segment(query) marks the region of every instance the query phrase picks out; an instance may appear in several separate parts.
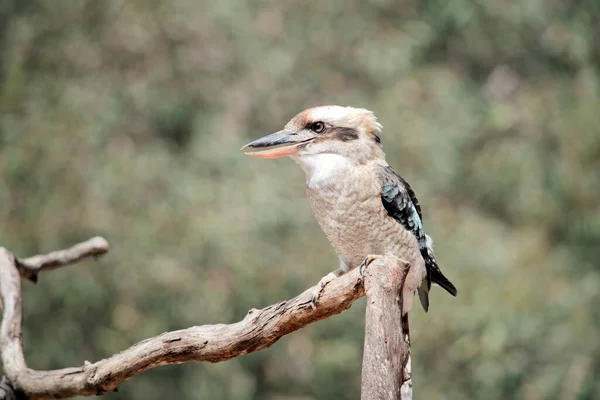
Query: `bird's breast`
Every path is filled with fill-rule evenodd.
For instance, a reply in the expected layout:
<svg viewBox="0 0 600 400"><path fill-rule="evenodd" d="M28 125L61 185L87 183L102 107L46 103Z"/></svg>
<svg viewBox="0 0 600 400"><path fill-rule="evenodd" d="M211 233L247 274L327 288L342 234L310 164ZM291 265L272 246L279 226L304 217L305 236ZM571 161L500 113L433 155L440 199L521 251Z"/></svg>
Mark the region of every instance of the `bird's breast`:
<svg viewBox="0 0 600 400"><path fill-rule="evenodd" d="M368 165L365 165L321 175L321 179L311 181L307 173L307 191L314 214L326 236L338 254L351 269L357 267L367 254L391 254L396 255L414 253L418 255L418 247L413 236L392 218L387 215L380 198L381 188L375 169Z"/></svg>

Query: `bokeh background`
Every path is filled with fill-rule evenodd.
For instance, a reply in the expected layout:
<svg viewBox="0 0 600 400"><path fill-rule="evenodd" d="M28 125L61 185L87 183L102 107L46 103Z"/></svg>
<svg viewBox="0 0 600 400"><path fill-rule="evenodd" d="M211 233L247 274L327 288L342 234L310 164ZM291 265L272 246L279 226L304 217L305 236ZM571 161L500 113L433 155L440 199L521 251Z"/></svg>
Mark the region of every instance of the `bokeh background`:
<svg viewBox="0 0 600 400"><path fill-rule="evenodd" d="M24 282L25 316L23 337L28 364L37 369L59 368L104 358L148 336L196 324L237 322L251 307L259 308L295 296L337 266L337 259L313 217L305 195L303 171L289 159L269 161L245 157L238 148L253 139L277 130L301 109L320 104L354 105L374 110L385 127L382 137L388 160L413 186L423 206L426 230L435 238L440 266L461 291L456 299L435 288L428 315L416 306L411 315L415 396L422 399L600 399L600 3L596 0L477 0L277 1L3 0L0 5L0 243L22 257L65 247L95 235L105 236L112 245L109 256L44 275L36 286ZM347 312L287 336L270 349L219 364L195 363L158 369L136 376L107 399L357 399L359 395L365 300L360 300Z"/></svg>

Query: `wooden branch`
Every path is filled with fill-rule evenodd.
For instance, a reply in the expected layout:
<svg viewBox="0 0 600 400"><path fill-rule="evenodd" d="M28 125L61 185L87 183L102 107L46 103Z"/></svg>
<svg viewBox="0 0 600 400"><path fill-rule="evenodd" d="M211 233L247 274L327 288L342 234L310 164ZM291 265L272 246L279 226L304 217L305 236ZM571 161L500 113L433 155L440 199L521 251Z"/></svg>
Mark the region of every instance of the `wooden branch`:
<svg viewBox="0 0 600 400"><path fill-rule="evenodd" d="M94 256L99 256L108 252L109 248L108 242L103 237L95 237L64 250L55 251L47 254L35 256L23 259L15 258L16 265L22 277L30 280L36 283L38 274L40 271L52 270L64 266L70 265L87 257Z"/></svg>
<svg viewBox="0 0 600 400"><path fill-rule="evenodd" d="M0 383L0 399L33 399L99 395L116 389L117 385L146 370L164 365L196 361L218 362L269 347L282 337L309 324L339 313L347 309L366 292L368 298L361 400L412 399L412 384L410 378L410 349L407 318L401 318L402 302L400 293L410 266L393 257L378 257L367 267L364 280L358 268L324 286L316 311L310 306L313 287L289 301L284 301L260 310L251 309L242 321L233 324L205 325L166 333L140 342L117 354L94 363L86 362L80 367L46 371L36 371L28 368L24 358L21 339L22 306L20 277L35 280L39 272L70 264L89 256L99 255L108 251L108 243L102 238L97 237L67 249L24 259L18 259L6 249L0 247L0 289L4 310L0 331L0 349L5 376Z"/></svg>
<svg viewBox="0 0 600 400"><path fill-rule="evenodd" d="M89 255L98 254L98 249L108 249L97 238L69 249L19 261L6 249L0 247L0 292L5 306L0 331L0 346L7 385L0 386L0 400L15 397L33 399L99 395L115 389L117 385L146 370L163 365L197 361L218 362L269 347L282 337L309 324L339 313L351 306L354 301L364 295L363 281L358 269L332 281L323 290L316 311L310 307L312 288L291 300L278 303L260 310L251 309L242 321L227 325L223 324L198 326L166 333L140 342L113 356L94 363L85 363L80 367L46 371L36 371L28 368L24 359L21 340L21 326L22 308L20 278L19 273L23 274L23 267L38 271L68 264Z"/></svg>
<svg viewBox="0 0 600 400"><path fill-rule="evenodd" d="M22 308L20 278L17 270L15 267L15 259L13 255L4 248L0 248L0 292L2 296L3 314L3 318L0 327L0 347L4 373L9 377L16 374L16 372L27 368L25 362L22 349L21 336ZM4 391L8 391L8 386L4 386Z"/></svg>
<svg viewBox="0 0 600 400"><path fill-rule="evenodd" d="M367 298L365 334L362 373L361 400L394 400L398 399L407 400L412 399L412 384L410 378L410 345L408 341L408 315L402 316L402 287L409 269L411 265L393 257L378 257L365 268L364 285Z"/></svg>

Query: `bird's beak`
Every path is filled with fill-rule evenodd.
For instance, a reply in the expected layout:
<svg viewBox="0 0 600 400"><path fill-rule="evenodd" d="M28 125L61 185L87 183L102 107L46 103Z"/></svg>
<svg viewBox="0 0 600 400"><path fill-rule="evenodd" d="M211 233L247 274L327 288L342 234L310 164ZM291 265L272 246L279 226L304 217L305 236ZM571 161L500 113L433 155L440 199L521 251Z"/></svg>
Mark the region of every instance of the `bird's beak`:
<svg viewBox="0 0 600 400"><path fill-rule="evenodd" d="M248 155L261 158L277 158L297 154L299 146L315 138L312 137L307 137L304 135L291 132L287 130L284 130L268 135L249 143L240 149L243 150L257 148L267 148L264 150L244 153Z"/></svg>

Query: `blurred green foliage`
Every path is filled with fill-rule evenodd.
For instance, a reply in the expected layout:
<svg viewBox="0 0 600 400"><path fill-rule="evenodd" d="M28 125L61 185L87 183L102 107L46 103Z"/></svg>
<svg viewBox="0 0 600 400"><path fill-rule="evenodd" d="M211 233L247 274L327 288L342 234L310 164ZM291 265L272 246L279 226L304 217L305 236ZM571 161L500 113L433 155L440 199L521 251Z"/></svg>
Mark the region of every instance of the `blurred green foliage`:
<svg viewBox="0 0 600 400"><path fill-rule="evenodd" d="M414 186L424 210L426 230L436 239L439 264L461 293L455 299L435 288L428 315L416 308L411 314L415 397L426 399L600 399L600 3L596 0L526 0L522 1L400 0L307 2L239 1L5 0L0 3L0 244L23 256L65 247L94 235L104 235L113 247L105 258L44 275L36 286L24 283L25 315L23 340L29 365L41 369L71 366L106 357L146 337L196 324L232 322L241 319L249 308L265 306L296 295L336 267L336 257L314 219L305 196L303 172L289 160L266 161L247 158L237 150L252 139L279 129L292 115L309 106L333 103L372 108L384 125L383 143L390 163ZM157 369L133 378L108 399L355 399L359 396L364 300L349 311L288 336L268 350L215 365L199 363Z"/></svg>

